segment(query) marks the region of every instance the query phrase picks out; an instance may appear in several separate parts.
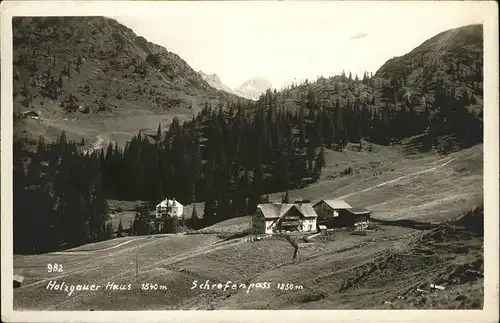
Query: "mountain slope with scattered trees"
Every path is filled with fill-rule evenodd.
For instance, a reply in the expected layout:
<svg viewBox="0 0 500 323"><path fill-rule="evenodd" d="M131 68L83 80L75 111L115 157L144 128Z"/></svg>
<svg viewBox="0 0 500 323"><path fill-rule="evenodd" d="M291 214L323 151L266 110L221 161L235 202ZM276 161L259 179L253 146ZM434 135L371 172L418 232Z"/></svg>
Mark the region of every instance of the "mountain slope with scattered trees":
<svg viewBox="0 0 500 323"><path fill-rule="evenodd" d="M14 109L16 122L16 130L25 126L19 118L20 113L31 110L39 111L44 118L56 121L66 118L90 118L124 116L132 116L138 114L167 113L171 110L180 111L195 111L206 103L217 105L244 99L213 88L179 56L137 35L130 29L114 20L103 17L14 17L13 24Z"/></svg>
<svg viewBox="0 0 500 323"><path fill-rule="evenodd" d="M182 203L204 202L203 219L198 219L195 207L188 226L196 228L254 212L257 204L269 200L265 195L303 187L318 180L325 165L325 149L343 150L349 142L359 144L359 150L370 150L370 143L388 145L411 136L419 136L424 150L439 148L442 152L468 147L482 141L482 110L474 106L482 103L482 84L477 81L482 72L482 62L476 57L466 63L468 72L448 72L444 67L420 76L419 82L408 82L416 71L399 72L399 66L404 58L389 60L375 75L366 74L361 78L347 74L293 86L282 91L267 91L257 102L230 100L223 106L205 101L194 118L183 122L175 117L166 130L160 124L155 135L138 130L137 135L124 145L110 143L107 148L84 152L64 134L53 144L40 137L35 151L28 151L20 141L14 144L14 231L16 252L42 252L104 239L109 236L106 199L149 201L152 206L165 197L174 197ZM162 78L163 84L180 88L219 93L206 84L198 73L186 68L172 66L172 54L137 38L132 45L134 49L144 51L135 63L117 58L119 68L109 68L100 86L108 86L116 72L121 74L120 82L130 76L129 91L121 92L123 103L135 105L133 88L142 89L150 74ZM30 73L27 66L35 65L35 76L43 75L41 83L25 84L16 100L29 98L36 90L46 89L44 100L54 102L65 96L58 92L60 79L70 98L61 102L60 111L70 111L83 100L90 103L95 97L95 86L90 87L92 95L77 94L78 83L64 81L69 68L62 64L59 75L54 68L40 72L38 61L19 54L19 82ZM109 59L110 52L124 52L130 43L119 45L110 41L100 43L80 43L81 48L72 48L76 61L71 64L69 75L79 75L78 70ZM442 46L445 33L419 46L409 57L446 52L452 57L472 55L469 46ZM474 45L477 37L463 35L476 34L481 28L465 27L466 33L453 32L454 37L464 37ZM28 43L44 41L46 32L52 37L52 24L47 24ZM146 228L149 211L139 212L134 227ZM89 26L99 26L100 22L115 23L101 18L87 18ZM423 65L443 64L442 55L433 62L425 59ZM92 54L79 64L80 52L87 53L90 47ZM413 84L413 91L420 96L408 96L407 84ZM72 29L63 18L47 18L61 22L68 30ZM15 44L30 35L19 36L15 33ZM141 98L150 100L159 96L144 94ZM103 32L108 37L119 37L110 32ZM50 61L50 54L39 61ZM81 37L69 33L64 37ZM109 49L110 44L123 47ZM26 205L39 211L33 213ZM64 28L58 31L64 35Z"/></svg>
<svg viewBox="0 0 500 323"><path fill-rule="evenodd" d="M383 97L396 102L405 101L419 101L422 106L432 104L438 85L443 86L447 89L454 89L456 97L463 97L472 106L482 109L483 87L483 30L482 25L471 25L453 29L441 33L426 41L406 55L390 59L376 72L375 77L384 80ZM388 89L393 88L392 94Z"/></svg>
<svg viewBox="0 0 500 323"><path fill-rule="evenodd" d="M375 142L386 144L412 135L427 134L422 140L422 145L428 149L434 147L446 150L454 149L452 142L457 142L456 148L469 146L482 140L483 63L482 32L482 25L471 25L446 31L433 37L406 55L391 59L380 68L374 75L366 73L361 77L347 73L327 78L321 76L314 82L306 80L300 84L293 84L279 91L268 91L259 99L263 105L273 105L294 111L301 111L308 114L321 114L324 121L336 109L342 108L344 117L333 117L347 129L347 140L357 142L360 137L364 137ZM447 136L452 138L441 144L440 139Z"/></svg>

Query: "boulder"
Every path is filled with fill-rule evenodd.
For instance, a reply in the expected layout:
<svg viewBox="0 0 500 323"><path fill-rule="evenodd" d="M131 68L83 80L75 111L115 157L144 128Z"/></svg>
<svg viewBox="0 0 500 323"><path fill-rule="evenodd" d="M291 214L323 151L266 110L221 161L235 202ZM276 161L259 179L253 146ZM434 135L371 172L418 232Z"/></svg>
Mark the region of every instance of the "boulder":
<svg viewBox="0 0 500 323"><path fill-rule="evenodd" d="M78 107L78 111L82 113L89 113L89 108L86 106L81 105Z"/></svg>

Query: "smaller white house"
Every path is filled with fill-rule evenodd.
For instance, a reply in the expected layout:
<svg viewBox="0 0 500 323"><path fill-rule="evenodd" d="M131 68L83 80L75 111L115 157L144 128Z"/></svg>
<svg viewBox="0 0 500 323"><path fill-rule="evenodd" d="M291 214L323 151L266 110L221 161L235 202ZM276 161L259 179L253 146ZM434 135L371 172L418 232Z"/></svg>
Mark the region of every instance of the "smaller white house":
<svg viewBox="0 0 500 323"><path fill-rule="evenodd" d="M157 205L156 206L156 218L162 218L163 215L167 215L173 217L181 217L183 214L183 208L184 206L182 204L175 200L175 198L171 199L166 198L166 199L162 201Z"/></svg>

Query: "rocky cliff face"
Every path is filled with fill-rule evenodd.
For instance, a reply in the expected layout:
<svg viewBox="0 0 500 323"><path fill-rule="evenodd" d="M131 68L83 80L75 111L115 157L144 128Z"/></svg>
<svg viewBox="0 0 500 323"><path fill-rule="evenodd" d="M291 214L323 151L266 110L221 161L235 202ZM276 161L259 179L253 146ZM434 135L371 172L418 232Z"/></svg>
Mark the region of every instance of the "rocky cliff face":
<svg viewBox="0 0 500 323"><path fill-rule="evenodd" d="M217 74L205 74L205 73L201 71L199 72L203 79L211 86L216 89L224 91L230 93L234 93L232 89L221 81Z"/></svg>

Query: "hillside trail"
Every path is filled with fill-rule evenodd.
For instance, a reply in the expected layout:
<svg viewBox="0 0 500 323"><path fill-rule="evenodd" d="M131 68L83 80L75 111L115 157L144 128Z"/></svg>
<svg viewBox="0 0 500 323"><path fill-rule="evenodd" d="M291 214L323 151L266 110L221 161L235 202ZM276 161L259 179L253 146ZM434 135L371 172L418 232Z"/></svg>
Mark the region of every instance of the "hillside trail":
<svg viewBox="0 0 500 323"><path fill-rule="evenodd" d="M456 156L450 159L448 159L449 157L446 157L431 163L439 163L447 159L449 160L445 162L429 168L419 171L404 175L394 179L383 182L368 188L338 197L338 199L344 199L348 197L359 193L363 193L379 187L384 186L391 183L397 182L403 179L413 176L436 170L447 165L453 161L460 157L461 154L457 154Z"/></svg>
<svg viewBox="0 0 500 323"><path fill-rule="evenodd" d="M99 252L111 250L122 246L138 240L146 239L146 237L141 237L139 238L131 239L119 244L105 248L92 250L82 250L68 251L54 252L51 254L60 255L87 255L92 254L96 252Z"/></svg>

